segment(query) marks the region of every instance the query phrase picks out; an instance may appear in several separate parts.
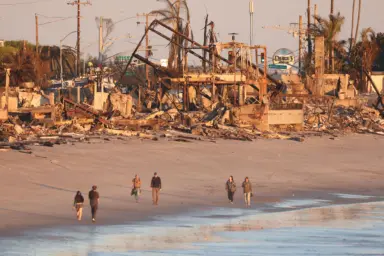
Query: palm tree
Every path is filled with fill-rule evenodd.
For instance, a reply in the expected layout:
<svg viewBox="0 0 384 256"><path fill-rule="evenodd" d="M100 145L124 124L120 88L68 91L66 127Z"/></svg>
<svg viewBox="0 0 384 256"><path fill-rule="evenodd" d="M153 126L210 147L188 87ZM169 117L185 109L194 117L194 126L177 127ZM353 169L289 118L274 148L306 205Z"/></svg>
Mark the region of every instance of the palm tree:
<svg viewBox="0 0 384 256"><path fill-rule="evenodd" d="M4 56L2 64L3 68L11 68L11 75L10 79L11 84L18 86L21 82L35 82L36 78L35 65L34 66L36 56L34 51L27 49L22 48L15 53Z"/></svg>
<svg viewBox="0 0 384 256"><path fill-rule="evenodd" d="M335 40L335 39L340 32L345 20L345 17L341 16L340 12L335 15L330 14L328 19L323 18L320 16L315 16L314 18L316 19L317 23L314 27L313 29L313 33L317 36L324 36L324 40L325 44L326 54L328 54L329 58L328 65L328 69L330 66L330 61L332 58L332 52L334 48L336 49L340 47L337 45L339 42Z"/></svg>
<svg viewBox="0 0 384 256"><path fill-rule="evenodd" d="M54 73L58 76L60 72L60 48L57 46L42 46L40 50L40 59L43 61L49 62L50 64L50 71ZM62 51L63 63L64 72L68 71L73 78L74 74L76 53L75 49L74 49L70 47L63 47Z"/></svg>
<svg viewBox="0 0 384 256"><path fill-rule="evenodd" d="M4 68L11 68L11 83L14 85L18 85L23 82L33 82L40 86L44 85L47 79L51 79L54 73L58 78L60 70L60 48L57 46L43 46L39 47L39 54L37 59L34 45L27 43L23 46L22 41L13 41L11 44L18 48L11 47L11 50L6 51L1 51L0 58L1 71ZM69 47L65 47L62 49L63 53L63 61L64 71L74 76L75 57L76 53L74 49ZM8 49L4 46L5 50Z"/></svg>
<svg viewBox="0 0 384 256"><path fill-rule="evenodd" d="M190 13L188 5L186 0L162 0L166 5L166 9L156 10L152 11L151 14L155 14L161 17L159 20L166 23L171 24L176 31L188 37L190 37L192 33L190 26ZM172 34L171 43L169 53L168 63L168 67L173 69L180 68L181 63L181 45L188 46L188 42L176 34ZM183 21L185 21L185 25L183 27ZM186 56L186 51L183 55ZM186 62L186 59L183 60Z"/></svg>
<svg viewBox="0 0 384 256"><path fill-rule="evenodd" d="M352 10L352 14L351 29L350 41L349 48L349 52L351 52L352 47L354 44L354 28L355 22L354 24L355 18L355 8L356 0L353 0Z"/></svg>
<svg viewBox="0 0 384 256"><path fill-rule="evenodd" d="M380 43L378 38L376 34L372 28L367 28L362 30L361 35L361 41L355 40L355 44L351 48L350 52L348 53L349 59L348 63L345 67L344 71L350 74L355 76L360 89L364 92L367 92L367 84L363 83L363 79L361 70L368 72L372 71L374 63L377 57L380 53Z"/></svg>
<svg viewBox="0 0 384 256"><path fill-rule="evenodd" d="M370 27L362 30L361 34L361 38L362 50L361 54L363 62L362 64L363 66L367 71L371 71L372 69L373 64L380 52L380 48L378 44L378 42L375 31L371 28Z"/></svg>
<svg viewBox="0 0 384 256"><path fill-rule="evenodd" d="M109 39L109 37L112 33L114 31L115 25L114 27L115 24L112 19L108 19L101 17L96 17L95 20L98 30L101 22L101 24L103 28L103 32L102 37L103 43L101 51L99 53L99 63L101 64L106 57L107 52L109 52L114 42Z"/></svg>
<svg viewBox="0 0 384 256"><path fill-rule="evenodd" d="M354 41L354 45L355 45L358 38L358 34L360 22L361 12L362 0L359 0L358 15L357 21L355 34Z"/></svg>
<svg viewBox="0 0 384 256"><path fill-rule="evenodd" d="M354 40L354 28L355 12L355 8L356 0L353 0L352 11L352 17L351 32L351 36L350 41L351 39L351 45L353 44Z"/></svg>

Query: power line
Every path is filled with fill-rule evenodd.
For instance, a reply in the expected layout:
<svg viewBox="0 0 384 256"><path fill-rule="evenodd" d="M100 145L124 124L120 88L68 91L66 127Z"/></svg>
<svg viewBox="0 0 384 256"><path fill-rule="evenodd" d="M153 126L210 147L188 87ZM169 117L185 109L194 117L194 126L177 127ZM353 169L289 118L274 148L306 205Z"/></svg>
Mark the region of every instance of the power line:
<svg viewBox="0 0 384 256"><path fill-rule="evenodd" d="M36 13L37 16L49 19L56 19L69 18L67 17L62 17L58 16L54 17L55 16L48 16L41 14ZM70 17L74 17L76 16L72 16Z"/></svg>
<svg viewBox="0 0 384 256"><path fill-rule="evenodd" d="M128 17L117 21L112 24L114 25L118 23L122 22L126 20L137 18L138 17L134 16L132 17Z"/></svg>
<svg viewBox="0 0 384 256"><path fill-rule="evenodd" d="M39 0L35 1L25 2L9 3L1 3L0 6L12 6L23 5L34 4L38 3L47 2L54 1L52 0Z"/></svg>
<svg viewBox="0 0 384 256"><path fill-rule="evenodd" d="M64 18L48 22L42 23L39 24L39 26L45 25L48 24L55 23L61 21L68 20L66 19L76 18L74 17L68 17Z"/></svg>

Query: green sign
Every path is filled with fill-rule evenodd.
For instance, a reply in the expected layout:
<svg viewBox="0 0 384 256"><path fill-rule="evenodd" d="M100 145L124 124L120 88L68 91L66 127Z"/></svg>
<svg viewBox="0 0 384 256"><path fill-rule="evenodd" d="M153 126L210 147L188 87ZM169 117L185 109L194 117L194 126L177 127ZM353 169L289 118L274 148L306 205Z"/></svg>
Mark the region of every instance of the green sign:
<svg viewBox="0 0 384 256"><path fill-rule="evenodd" d="M125 76L134 76L135 74L135 73L131 71L127 71L125 74Z"/></svg>
<svg viewBox="0 0 384 256"><path fill-rule="evenodd" d="M268 68L272 69L276 69L285 70L287 69L287 66L285 65L278 65L274 64L270 64L269 63Z"/></svg>
<svg viewBox="0 0 384 256"><path fill-rule="evenodd" d="M131 58L131 56L117 56L116 59L118 61L129 61Z"/></svg>

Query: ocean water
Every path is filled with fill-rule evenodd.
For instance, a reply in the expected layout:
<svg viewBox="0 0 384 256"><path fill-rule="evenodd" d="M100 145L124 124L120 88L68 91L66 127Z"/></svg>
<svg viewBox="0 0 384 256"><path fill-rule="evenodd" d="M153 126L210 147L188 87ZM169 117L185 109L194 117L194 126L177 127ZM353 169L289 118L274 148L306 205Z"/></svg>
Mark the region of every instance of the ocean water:
<svg viewBox="0 0 384 256"><path fill-rule="evenodd" d="M234 255L238 256L245 255L384 255L384 202L370 202L345 205L332 205L332 201L320 200L289 200L278 204L267 205L258 209L214 208L176 216L158 216L152 221L141 222L134 225L94 226L77 226L62 228L53 228L29 231L18 237L0 237L0 255L78 256L167 255L206 255L219 256Z"/></svg>

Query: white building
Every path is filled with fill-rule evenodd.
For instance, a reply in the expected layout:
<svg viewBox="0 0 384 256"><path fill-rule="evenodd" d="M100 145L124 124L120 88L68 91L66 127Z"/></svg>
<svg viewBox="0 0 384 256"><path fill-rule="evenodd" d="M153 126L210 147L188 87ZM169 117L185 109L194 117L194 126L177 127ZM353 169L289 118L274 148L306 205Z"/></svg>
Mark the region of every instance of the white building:
<svg viewBox="0 0 384 256"><path fill-rule="evenodd" d="M371 77L380 93L384 93L384 72L376 71L378 72L371 72ZM370 92L374 92L374 89L372 87L370 82L368 80L368 85L369 85L368 89Z"/></svg>
<svg viewBox="0 0 384 256"><path fill-rule="evenodd" d="M161 59L160 61L160 65L163 67L168 67L168 59Z"/></svg>

